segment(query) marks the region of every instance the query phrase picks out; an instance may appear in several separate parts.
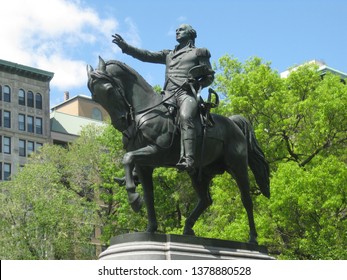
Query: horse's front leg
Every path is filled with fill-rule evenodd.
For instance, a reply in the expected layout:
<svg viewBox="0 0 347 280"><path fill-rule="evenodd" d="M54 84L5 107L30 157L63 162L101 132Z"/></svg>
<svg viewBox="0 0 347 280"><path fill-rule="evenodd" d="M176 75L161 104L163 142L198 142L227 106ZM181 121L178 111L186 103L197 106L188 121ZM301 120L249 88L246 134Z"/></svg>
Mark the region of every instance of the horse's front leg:
<svg viewBox="0 0 347 280"><path fill-rule="evenodd" d="M139 212L142 206L143 202L143 201L139 193L136 192L136 186L134 177L133 173L134 167L135 166L133 162L125 163L123 158L124 167L125 171L125 180L126 190L128 194L128 201L132 208L135 212Z"/></svg>
<svg viewBox="0 0 347 280"><path fill-rule="evenodd" d="M150 171L151 168L143 168L142 165L154 165L158 160L157 156L158 154L158 150L156 146L149 145L145 147L134 151L127 152L124 156L123 161L125 170L126 184L126 188L128 192L128 198L131 205L134 210L137 209L139 202L142 206L142 200L138 193L135 192L136 187L132 171L136 164L136 170L143 188L144 192L148 218L148 226L147 231L153 232L157 230L157 225L154 207L154 201L153 188L152 175L153 169Z"/></svg>

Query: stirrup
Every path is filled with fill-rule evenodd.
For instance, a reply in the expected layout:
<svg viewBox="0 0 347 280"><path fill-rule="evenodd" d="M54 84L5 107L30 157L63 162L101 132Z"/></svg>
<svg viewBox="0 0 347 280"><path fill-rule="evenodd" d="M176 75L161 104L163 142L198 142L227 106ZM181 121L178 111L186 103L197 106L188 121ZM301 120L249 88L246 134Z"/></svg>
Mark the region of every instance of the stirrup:
<svg viewBox="0 0 347 280"><path fill-rule="evenodd" d="M180 159L180 160L176 165L177 168L181 171L193 171L194 169L194 160L190 158L189 158L184 157Z"/></svg>

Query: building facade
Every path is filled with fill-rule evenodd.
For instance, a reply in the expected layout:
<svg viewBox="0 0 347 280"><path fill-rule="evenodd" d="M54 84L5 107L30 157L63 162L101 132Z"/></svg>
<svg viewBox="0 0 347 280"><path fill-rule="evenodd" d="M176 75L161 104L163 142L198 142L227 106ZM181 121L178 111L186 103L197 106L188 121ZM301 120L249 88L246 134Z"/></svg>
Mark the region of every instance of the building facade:
<svg viewBox="0 0 347 280"><path fill-rule="evenodd" d="M50 82L53 77L53 73L3 60L0 60L0 180L9 180L12 173L16 173L18 169L26 163L27 158L30 154L38 149L45 143L50 142L50 112L49 108L50 100Z"/></svg>
<svg viewBox="0 0 347 280"><path fill-rule="evenodd" d="M78 137L82 127L92 123L98 125L102 125L104 121L109 118L108 113L88 96L78 95L69 99L69 93L65 92L64 102L53 107L51 113L50 104L50 82L54 75L54 73L3 60L0 60L0 181L9 180L11 176L17 172L19 168L25 164L29 155L40 148L44 143L50 143L62 145L66 145L74 141Z"/></svg>
<svg viewBox="0 0 347 280"><path fill-rule="evenodd" d="M97 125L104 125L109 116L105 110L88 96L78 95L70 99L68 92L65 92L64 102L50 109L50 82L54 75L53 73L3 60L0 60L0 181L10 180L12 175L16 173L20 167L25 165L28 157L32 152L37 151L44 143L50 143L65 146L73 141L79 136L81 131L84 126L92 124ZM101 252L101 247L100 242L97 237L100 236L101 229L96 226L91 242L94 246L97 257Z"/></svg>
<svg viewBox="0 0 347 280"><path fill-rule="evenodd" d="M108 114L101 105L93 101L90 97L82 95L78 95L69 99L69 92L64 92L64 102L51 108L51 141L53 144L65 146L69 143L73 142L80 134L82 128L87 125L93 124L98 126L100 125L104 125L109 116Z"/></svg>
<svg viewBox="0 0 347 280"><path fill-rule="evenodd" d="M318 71L323 78L326 73L331 73L340 77L342 83L346 84L347 78L347 73L342 72L331 67L327 65L322 61L318 60L312 60L298 66L289 68L289 69L285 71L280 73L281 78L287 78L292 71L295 71L298 67L309 64L316 65L318 66Z"/></svg>
<svg viewBox="0 0 347 280"><path fill-rule="evenodd" d="M71 98L69 96L69 92L64 92L64 102L52 107L52 112L57 112L64 113L70 115L83 117L91 119L98 121L106 121L109 117L107 111L99 104L93 101L90 97L83 95L78 95Z"/></svg>

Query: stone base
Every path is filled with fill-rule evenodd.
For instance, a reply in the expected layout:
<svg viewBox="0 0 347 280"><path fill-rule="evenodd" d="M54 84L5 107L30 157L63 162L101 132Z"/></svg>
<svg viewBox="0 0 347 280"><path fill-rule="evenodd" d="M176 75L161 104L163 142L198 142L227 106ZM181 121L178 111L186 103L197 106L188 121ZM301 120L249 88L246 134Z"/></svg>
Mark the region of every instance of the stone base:
<svg viewBox="0 0 347 280"><path fill-rule="evenodd" d="M265 246L260 246L247 243L189 236L165 234L139 233L133 233L112 237L110 246L98 256L100 260L209 260L213 259L217 260L230 259L269 260L274 258L269 256Z"/></svg>

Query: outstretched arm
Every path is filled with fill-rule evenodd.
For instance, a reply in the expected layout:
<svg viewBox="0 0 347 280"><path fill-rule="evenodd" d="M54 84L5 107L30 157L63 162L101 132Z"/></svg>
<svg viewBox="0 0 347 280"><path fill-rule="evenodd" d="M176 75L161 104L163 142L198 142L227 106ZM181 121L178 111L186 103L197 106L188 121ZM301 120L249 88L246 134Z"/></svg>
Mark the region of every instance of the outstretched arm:
<svg viewBox="0 0 347 280"><path fill-rule="evenodd" d="M132 56L137 59L142 60L140 61L155 63L166 64L166 57L169 52L169 50L164 50L157 52L153 52L137 48L134 47L128 44L119 34L114 34L116 35L112 35L113 39L112 42L119 46L122 50L122 52Z"/></svg>

